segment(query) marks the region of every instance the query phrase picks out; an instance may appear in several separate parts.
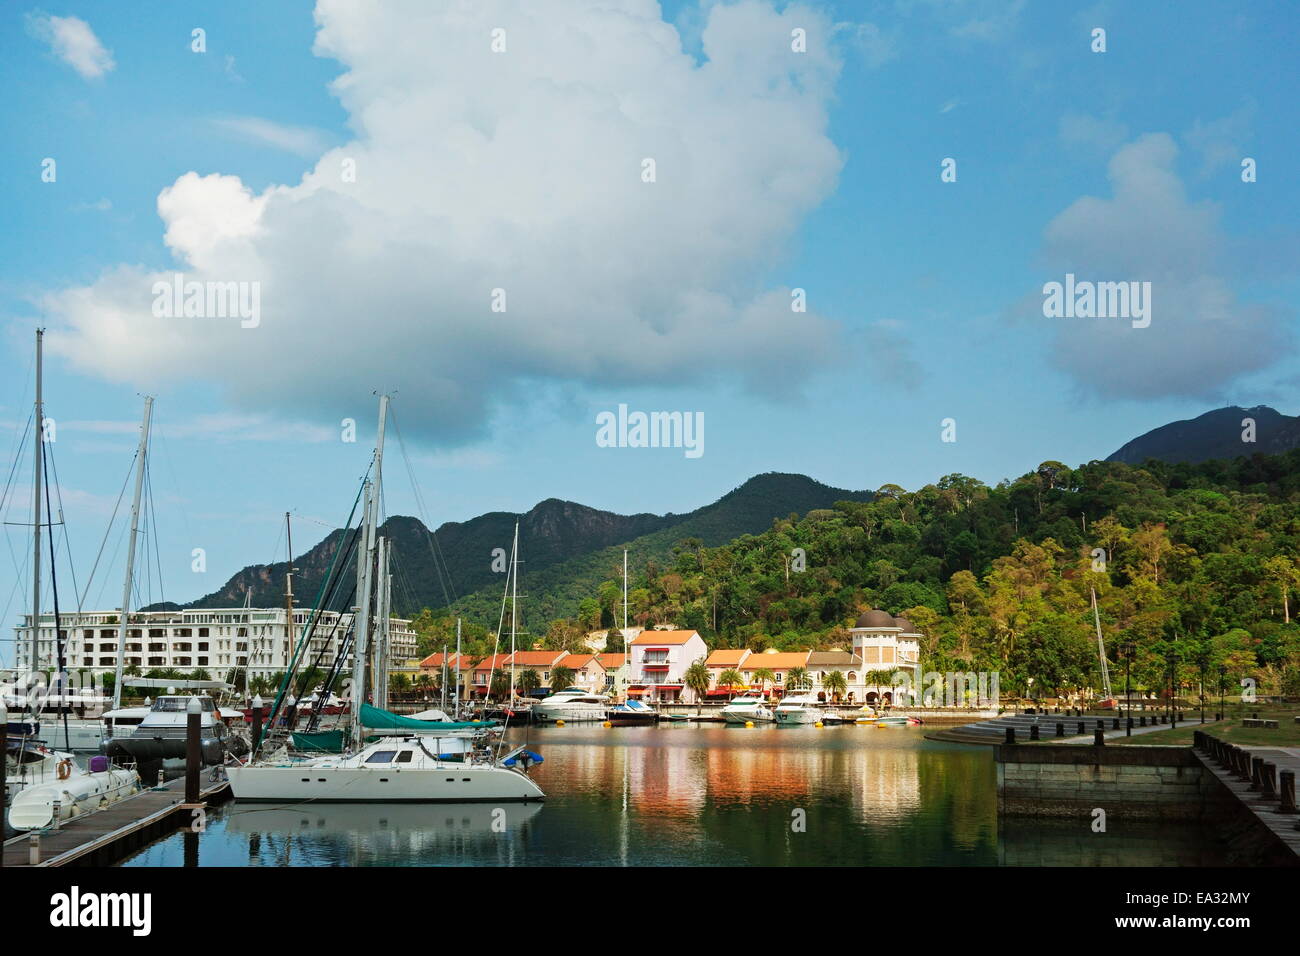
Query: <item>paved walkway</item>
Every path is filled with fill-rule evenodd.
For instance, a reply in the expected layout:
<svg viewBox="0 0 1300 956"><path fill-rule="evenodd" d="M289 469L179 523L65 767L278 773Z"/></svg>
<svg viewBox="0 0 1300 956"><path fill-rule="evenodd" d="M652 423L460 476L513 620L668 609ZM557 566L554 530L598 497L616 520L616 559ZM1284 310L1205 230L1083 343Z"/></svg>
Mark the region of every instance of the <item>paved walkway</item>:
<svg viewBox="0 0 1300 956"><path fill-rule="evenodd" d="M1027 743L1030 739L1030 728L1036 724L1039 728L1041 742L1073 744L1091 744L1094 739L1094 730L1098 720L1105 720L1105 739L1125 737L1124 720L1120 718L1120 729L1113 729L1114 714L1104 717L1093 715L1082 717L1051 713L1036 715L1009 715L927 733L927 738L944 741L990 745L998 745L1005 742L1006 728L1015 728L1017 743ZM1144 727L1135 725L1131 734L1138 735L1176 728L1169 723L1149 724ZM1198 714L1176 724L1178 729L1185 726L1210 727L1216 722L1209 720L1202 726ZM1058 738L1055 734L1056 723L1064 723L1067 736ZM1077 729L1080 722L1085 725L1086 733L1078 736ZM1148 720L1156 714L1147 714Z"/></svg>
<svg viewBox="0 0 1300 956"><path fill-rule="evenodd" d="M1277 812L1278 799L1264 800L1259 792L1249 790L1250 783L1241 781L1206 754L1199 751L1194 751L1201 764L1257 816L1261 822L1281 840L1296 856L1300 858L1300 830L1296 829L1300 814L1282 814ZM1253 756L1258 756L1277 765L1278 771L1291 770L1300 778L1300 748L1242 747Z"/></svg>

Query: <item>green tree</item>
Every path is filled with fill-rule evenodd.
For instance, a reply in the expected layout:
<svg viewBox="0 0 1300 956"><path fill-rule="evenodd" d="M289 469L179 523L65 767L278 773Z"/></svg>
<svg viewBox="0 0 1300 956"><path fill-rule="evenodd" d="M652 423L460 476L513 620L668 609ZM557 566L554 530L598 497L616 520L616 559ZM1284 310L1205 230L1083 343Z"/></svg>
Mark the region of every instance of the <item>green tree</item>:
<svg viewBox="0 0 1300 956"><path fill-rule="evenodd" d="M775 682L775 673L769 668L757 668L752 673L752 679L759 682L761 693L766 694L768 682Z"/></svg>
<svg viewBox="0 0 1300 956"><path fill-rule="evenodd" d="M551 692L553 693L564 690L571 686L575 675L574 669L561 665L552 669L551 674Z"/></svg>
<svg viewBox="0 0 1300 956"><path fill-rule="evenodd" d="M823 686L833 701L838 702L844 695L847 691L847 681L844 673L838 670L834 670L826 674L823 680Z"/></svg>
<svg viewBox="0 0 1300 956"><path fill-rule="evenodd" d="M711 676L703 658L700 658L689 665L684 673L683 679L686 685L694 694L697 704L697 715L700 711L699 705L709 689Z"/></svg>
<svg viewBox="0 0 1300 956"><path fill-rule="evenodd" d="M518 678L520 690L524 696L529 696L541 686L540 678L536 670L532 668L526 668L520 673Z"/></svg>

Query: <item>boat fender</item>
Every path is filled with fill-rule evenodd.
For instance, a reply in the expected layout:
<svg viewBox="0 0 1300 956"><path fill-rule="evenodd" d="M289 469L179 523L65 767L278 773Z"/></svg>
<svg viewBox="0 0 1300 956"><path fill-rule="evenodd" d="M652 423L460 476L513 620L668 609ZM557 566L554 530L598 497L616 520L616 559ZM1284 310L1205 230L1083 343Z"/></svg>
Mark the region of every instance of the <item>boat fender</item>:
<svg viewBox="0 0 1300 956"><path fill-rule="evenodd" d="M59 761L57 765L57 778L60 780L67 780L71 775L72 761L66 758Z"/></svg>

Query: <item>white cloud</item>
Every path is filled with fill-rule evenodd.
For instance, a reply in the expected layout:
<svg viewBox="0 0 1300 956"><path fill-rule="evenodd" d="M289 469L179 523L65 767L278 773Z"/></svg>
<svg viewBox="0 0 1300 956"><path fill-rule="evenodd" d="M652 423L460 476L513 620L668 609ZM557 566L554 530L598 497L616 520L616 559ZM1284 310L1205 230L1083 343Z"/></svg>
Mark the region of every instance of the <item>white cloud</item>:
<svg viewBox="0 0 1300 956"><path fill-rule="evenodd" d="M116 67L110 51L104 47L87 22L77 17L62 17L31 12L27 18L28 28L35 37L49 44L51 51L85 79L97 79Z"/></svg>
<svg viewBox="0 0 1300 956"><path fill-rule="evenodd" d="M1135 328L1125 319L1039 318L1057 324L1052 359L1078 382L1083 390L1113 398L1218 397L1238 377L1267 367L1284 354L1289 337L1282 314L1269 306L1239 301L1225 275L1217 205L1189 200L1174 167L1178 150L1169 134L1146 134L1117 151L1108 165L1113 198L1082 197L1050 221L1045 234L1045 256L1059 271L1048 278L1059 282L1066 271L1092 281L1149 281L1152 285L1152 318L1148 328Z"/></svg>
<svg viewBox="0 0 1300 956"><path fill-rule="evenodd" d="M274 122L263 118L248 116L214 118L211 122L214 126L239 138L305 157L318 157L327 147L327 137L319 130Z"/></svg>
<svg viewBox="0 0 1300 956"><path fill-rule="evenodd" d="M1237 166L1243 158L1249 154L1246 145L1252 138L1256 106L1255 101L1248 101L1231 114L1211 121L1196 120L1184 137L1185 141L1202 156L1201 175L1209 176L1225 166Z"/></svg>
<svg viewBox="0 0 1300 956"><path fill-rule="evenodd" d="M227 320L153 318L151 284L171 274L124 266L109 270L94 285L50 293L41 304L53 321L49 346L85 370L146 389L171 379L217 381L240 408L322 420L357 414L357 399L379 388L400 389L407 427L451 444L479 437L494 409L529 400L538 383L701 385L738 378L758 393L787 392L841 351L839 327L814 313L792 313L789 289L765 287L760 280L807 214L834 190L843 159L827 134L827 107L840 66L824 16L795 4L778 13L758 0L711 8L701 38L705 61L688 56L653 0L531 1L452 8L413 0L370 8L339 0L320 0L316 51L345 64L332 88L348 112L357 139L325 153L300 183L253 193L235 176L185 174L158 196L166 242L190 279L261 282L261 325L251 330ZM808 53L790 53L792 27L809 30ZM506 29L507 53L492 53L490 30ZM494 288L506 289L507 313L489 309ZM657 183L641 181L643 157L657 162ZM340 171L354 161L357 181L345 182Z"/></svg>

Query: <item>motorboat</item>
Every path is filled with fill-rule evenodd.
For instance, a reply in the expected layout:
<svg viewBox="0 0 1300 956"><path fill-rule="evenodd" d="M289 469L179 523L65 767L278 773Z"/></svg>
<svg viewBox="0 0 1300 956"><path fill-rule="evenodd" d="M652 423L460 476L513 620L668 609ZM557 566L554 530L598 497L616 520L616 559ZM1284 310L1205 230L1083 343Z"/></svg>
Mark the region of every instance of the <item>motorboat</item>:
<svg viewBox="0 0 1300 956"><path fill-rule="evenodd" d="M823 720L824 712L812 690L800 690L786 696L774 709L775 720L778 724L787 725L815 724Z"/></svg>
<svg viewBox="0 0 1300 956"><path fill-rule="evenodd" d="M880 727L907 726L918 726L924 722L919 718L905 715L891 715L878 717L867 721L859 720L859 723L871 723Z"/></svg>
<svg viewBox="0 0 1300 956"><path fill-rule="evenodd" d="M241 717L238 711L219 712L212 697L205 695L167 695L156 697L149 712L129 734L118 734L104 740L104 752L108 757L133 759L142 764L171 760L184 760L186 756L188 705L192 699L200 703L200 752L204 766L223 764L228 752L240 757L249 751L249 743L243 736L233 732L225 720Z"/></svg>
<svg viewBox="0 0 1300 956"><path fill-rule="evenodd" d="M607 718L613 725L644 725L656 723L660 718L659 713L648 704L632 697L624 703L608 709Z"/></svg>
<svg viewBox="0 0 1300 956"><path fill-rule="evenodd" d="M466 747L465 737L432 737L416 734L380 738L353 753L299 759L263 760L256 764L232 765L225 769L235 801L285 802L289 801L398 803L402 802L455 803L494 801L523 802L544 800L543 791L526 774L523 765L530 762L522 746L500 761L493 757L490 748ZM454 754L441 753L443 746L465 748Z"/></svg>
<svg viewBox="0 0 1300 956"><path fill-rule="evenodd" d="M107 711L97 719L83 718L60 720L51 723L54 742L63 744L65 748L77 753L103 753L103 741L116 735L130 735L150 712L150 708L145 706L119 708Z"/></svg>
<svg viewBox="0 0 1300 956"><path fill-rule="evenodd" d="M766 722L774 722L776 718L764 697L754 692L746 692L732 699L720 712L725 721L730 724L738 724Z"/></svg>
<svg viewBox="0 0 1300 956"><path fill-rule="evenodd" d="M113 767L107 757L99 755L90 758L88 769L79 767L68 752L48 751L27 765L29 785L24 786L9 801L8 824L16 830L28 830L48 827L56 818L61 821L104 808L140 790L140 778L134 769Z"/></svg>
<svg viewBox="0 0 1300 956"><path fill-rule="evenodd" d="M570 687L551 695L535 704L532 709L533 718L538 721L603 721L609 708L608 695L589 692L577 687Z"/></svg>

